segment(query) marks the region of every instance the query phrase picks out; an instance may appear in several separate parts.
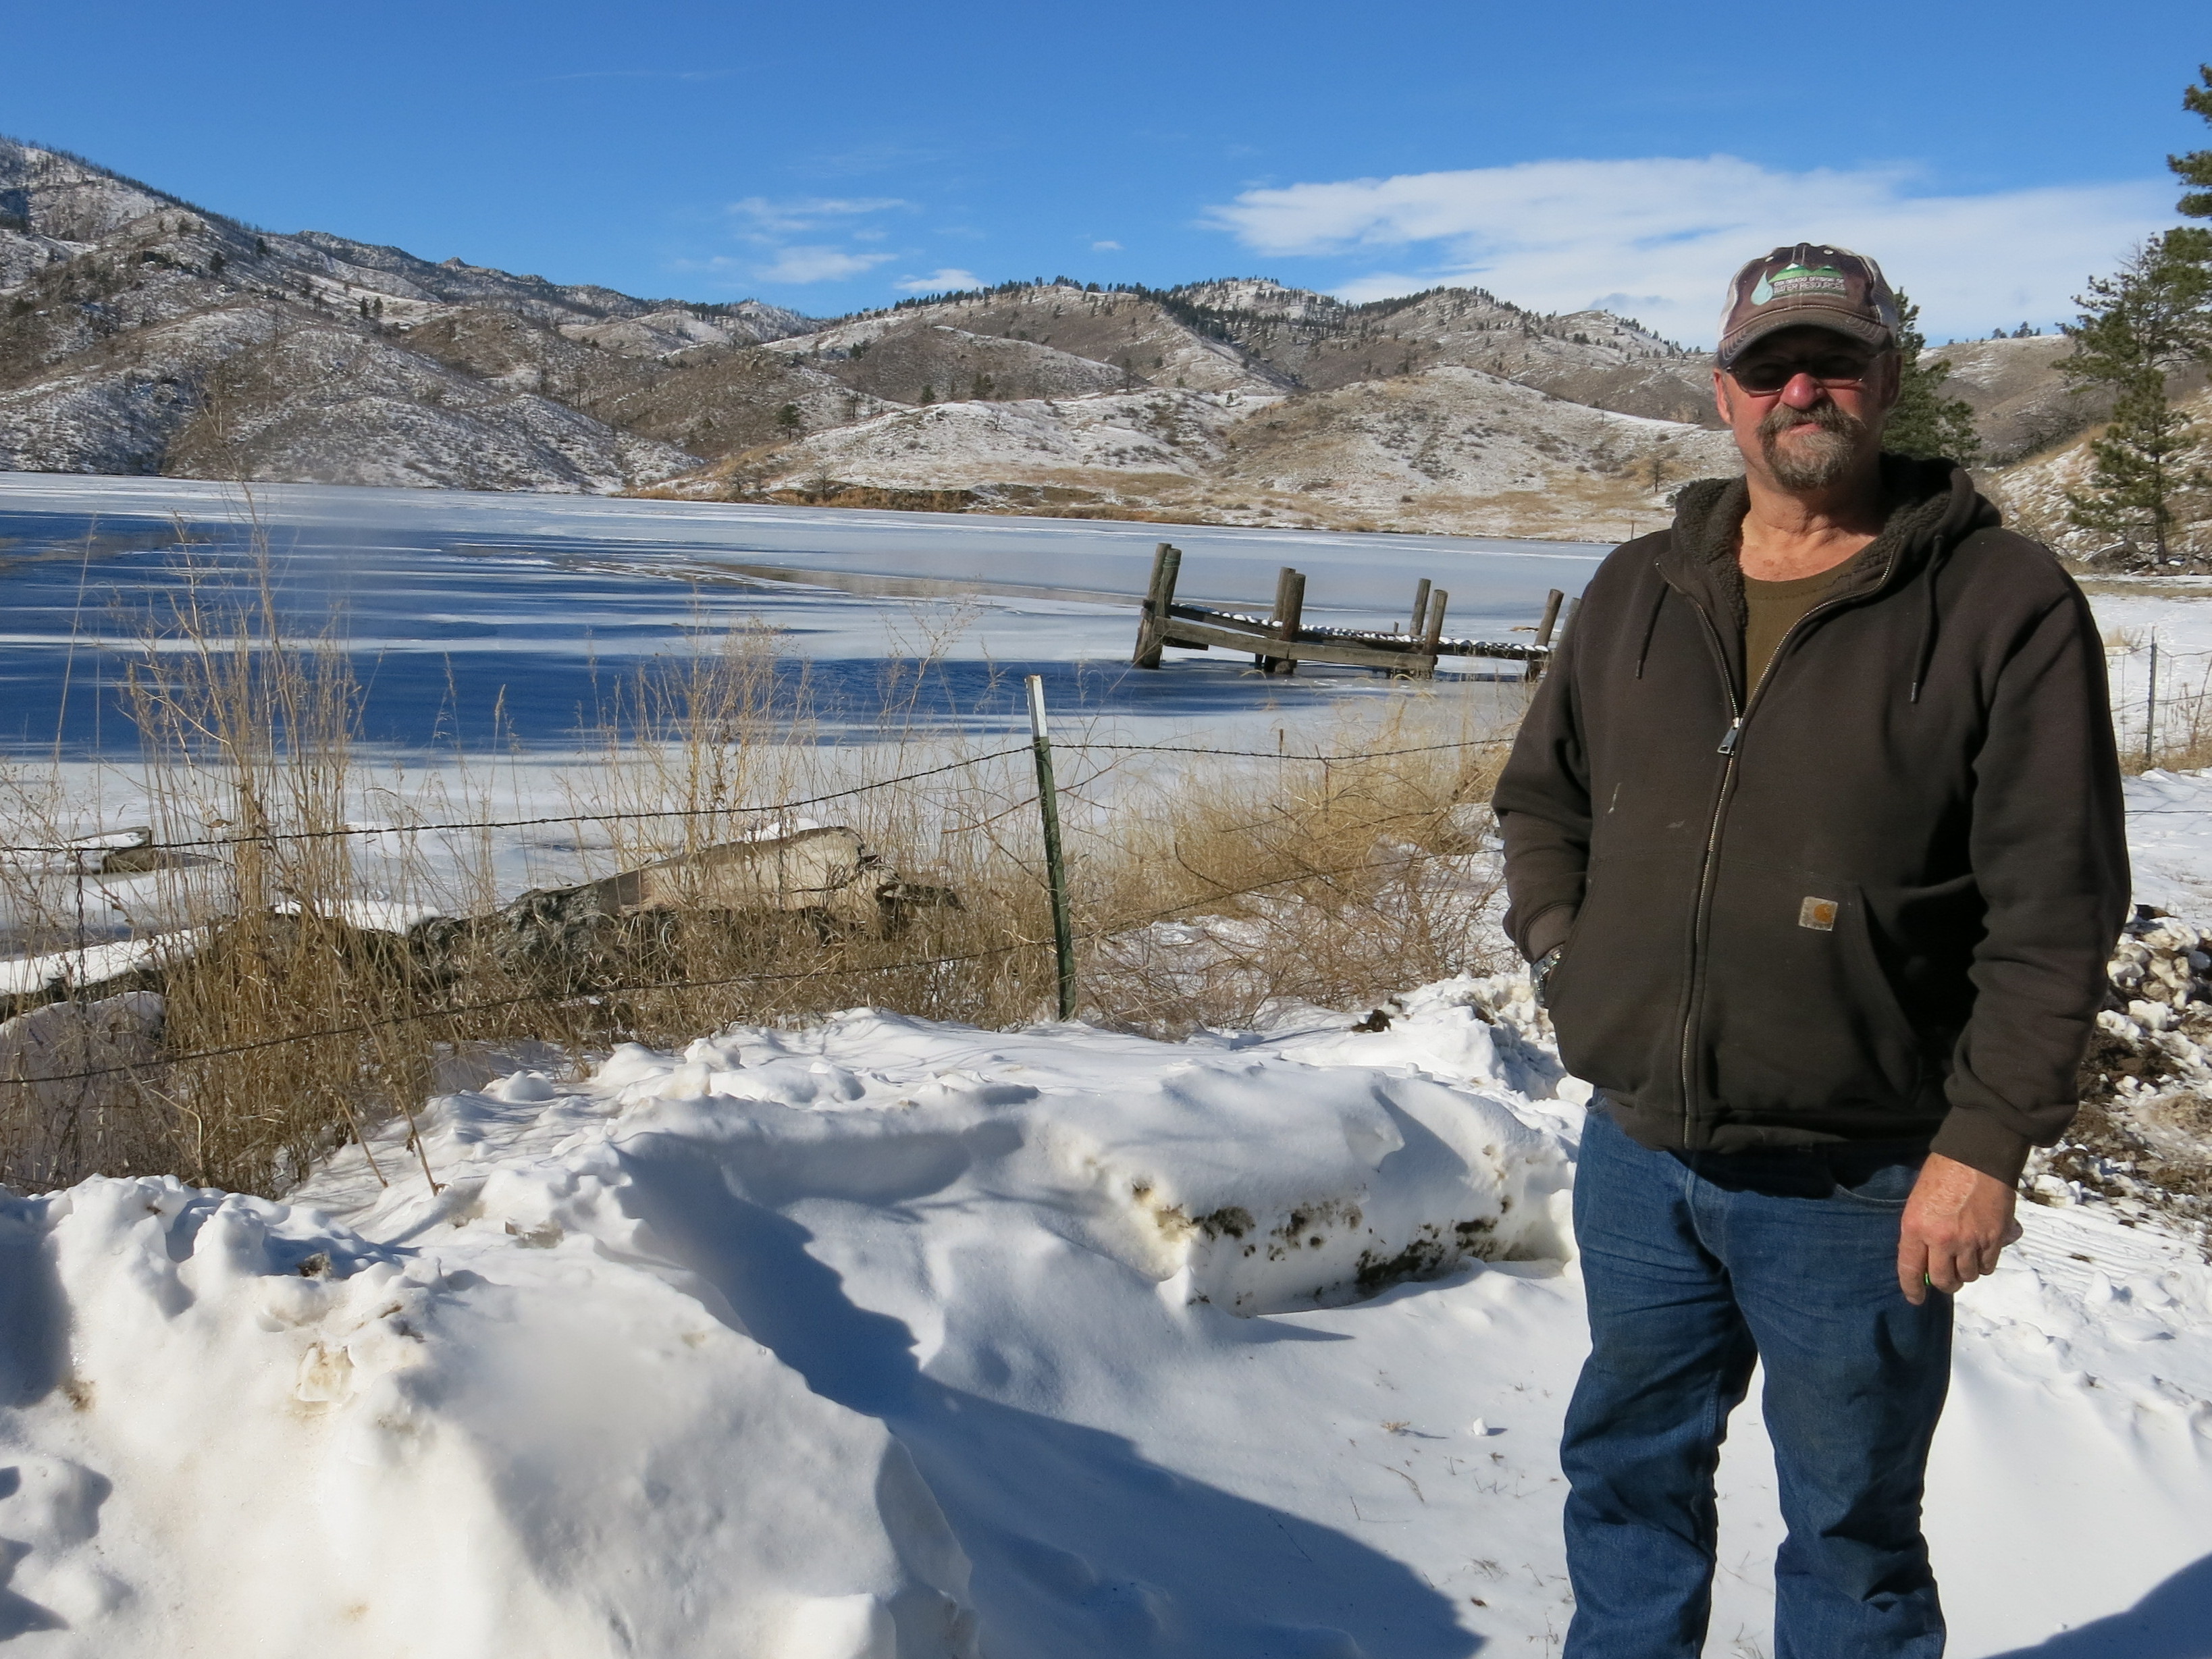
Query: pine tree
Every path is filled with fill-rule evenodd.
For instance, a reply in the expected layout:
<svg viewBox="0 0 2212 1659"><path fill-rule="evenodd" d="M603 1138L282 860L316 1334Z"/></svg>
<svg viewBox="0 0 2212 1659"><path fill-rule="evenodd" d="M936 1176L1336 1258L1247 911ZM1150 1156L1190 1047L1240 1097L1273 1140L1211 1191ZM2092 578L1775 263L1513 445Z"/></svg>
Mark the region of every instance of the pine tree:
<svg viewBox="0 0 2212 1659"><path fill-rule="evenodd" d="M1883 427L1883 447L1895 453L1921 458L1948 458L1962 465L1972 466L1979 458L1980 442L1971 406L1961 399L1943 396L1943 386L1951 370L1948 362L1921 363L1920 357L1927 342L1917 326L1920 309L1901 291L1896 296L1899 309L1899 395Z"/></svg>
<svg viewBox="0 0 2212 1659"><path fill-rule="evenodd" d="M2076 526L2117 538L2117 550L2166 562L2186 497L2212 483L2187 460L2199 438L2193 423L2167 397L2168 376L2190 362L2212 357L2212 231L2182 227L2140 246L2116 276L2091 280L2078 322L2064 329L2074 343L2074 353L2057 366L2071 385L2107 386L2115 396L2112 418L2102 436L2089 446L2093 463L2087 490L2067 492L2069 520Z"/></svg>
<svg viewBox="0 0 2212 1659"><path fill-rule="evenodd" d="M2186 184L2198 187L2184 194L2178 204L2179 213L2191 217L2212 217L2212 148L2168 158L2168 167ZM2185 88L2183 101L2185 108L2212 123L2212 64L2200 66L2200 84Z"/></svg>

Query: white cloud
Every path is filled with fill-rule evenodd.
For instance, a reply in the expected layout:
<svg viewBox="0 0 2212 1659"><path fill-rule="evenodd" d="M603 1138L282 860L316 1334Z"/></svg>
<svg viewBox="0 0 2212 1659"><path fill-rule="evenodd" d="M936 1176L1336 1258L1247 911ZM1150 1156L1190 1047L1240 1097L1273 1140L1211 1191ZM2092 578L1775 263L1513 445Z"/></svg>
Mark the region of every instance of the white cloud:
<svg viewBox="0 0 2212 1659"><path fill-rule="evenodd" d="M781 203L754 196L730 204L727 211L744 221L757 232L780 235L817 230L823 226L895 210L911 208L912 204L900 198L804 198Z"/></svg>
<svg viewBox="0 0 2212 1659"><path fill-rule="evenodd" d="M780 201L754 196L727 204L737 239L761 251L745 265L752 279L768 284L804 284L855 276L898 256L891 252L865 252L834 245L835 240L862 245L884 241L886 232L866 221L872 216L913 208L913 203L893 198L813 198ZM788 243L786 238L807 235L834 240Z"/></svg>
<svg viewBox="0 0 2212 1659"><path fill-rule="evenodd" d="M1540 312L1616 309L1685 343L1711 343L1723 289L1735 268L1771 246L1806 240L1846 245L1874 256L1923 309L1923 326L1937 339L2027 320L2045 325L2074 312L2069 300L2092 272L2110 269L2128 245L2171 222L2171 184L2148 180L1953 195L1908 194L1917 175L1904 168L1784 173L1730 156L1569 161L1247 190L1206 220L1261 254L1343 255L1401 249L1408 257L1345 283L1335 290L1352 301L1386 297L1446 283L1476 285Z"/></svg>
<svg viewBox="0 0 2212 1659"><path fill-rule="evenodd" d="M758 281L769 283L801 284L845 278L860 274L895 256L887 253L858 254L823 246L794 246L780 249L773 264L757 268L754 274Z"/></svg>
<svg viewBox="0 0 2212 1659"><path fill-rule="evenodd" d="M971 290L984 286L978 275L963 269L946 267L939 269L926 276L902 279L895 285L900 289L910 293L930 293Z"/></svg>
<svg viewBox="0 0 2212 1659"><path fill-rule="evenodd" d="M1104 240L1093 241L1091 245L1092 250L1097 252L1116 252L1122 251L1122 245L1117 240Z"/></svg>

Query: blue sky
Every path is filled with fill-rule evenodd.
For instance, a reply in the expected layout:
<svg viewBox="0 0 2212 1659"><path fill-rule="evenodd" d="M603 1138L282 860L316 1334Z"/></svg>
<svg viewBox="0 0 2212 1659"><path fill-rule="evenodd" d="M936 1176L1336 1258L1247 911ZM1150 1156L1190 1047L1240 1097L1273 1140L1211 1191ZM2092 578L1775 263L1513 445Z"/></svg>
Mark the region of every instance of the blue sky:
<svg viewBox="0 0 2212 1659"><path fill-rule="evenodd" d="M1388 7L1121 0L1115 5L630 3L161 4L0 3L0 132L67 148L211 208L279 229L318 228L562 280L707 301L755 295L828 315L936 287L1056 274L1164 286L1215 275L1261 274L1362 299L1456 281L1547 311L1604 302L1686 341L1709 343L1720 287L1734 264L1778 240L1822 237L1863 247L1923 302L1935 338L2070 315L2066 298L2139 236L2172 221L2166 153L2212 143L2179 96L2212 48L2204 0L2130 0L2108 15L2050 3L1401 4Z"/></svg>

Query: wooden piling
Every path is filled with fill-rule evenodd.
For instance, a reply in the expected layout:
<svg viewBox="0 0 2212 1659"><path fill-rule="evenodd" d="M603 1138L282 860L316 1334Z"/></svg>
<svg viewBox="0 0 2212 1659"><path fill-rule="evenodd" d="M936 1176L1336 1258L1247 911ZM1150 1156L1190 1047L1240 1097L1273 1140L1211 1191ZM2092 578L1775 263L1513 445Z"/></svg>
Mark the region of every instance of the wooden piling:
<svg viewBox="0 0 2212 1659"><path fill-rule="evenodd" d="M1272 615L1261 617L1175 600L1181 554L1169 544L1160 544L1157 551L1151 592L1142 604L1133 664L1158 667L1163 646L1250 653L1256 668L1267 673L1293 673L1301 661L1379 669L1399 678L1433 678L1440 657L1449 654L1520 662L1547 659L1568 632L1575 613L1575 601L1547 609L1545 626L1557 629L1553 641L1462 641L1447 643L1443 636L1449 595L1424 580L1416 597L1419 629L1409 635L1395 623L1389 635L1358 629L1305 628L1302 617L1307 577L1293 567L1281 568Z"/></svg>
<svg viewBox="0 0 2212 1659"><path fill-rule="evenodd" d="M1540 646L1549 646L1565 596L1560 590L1553 589L1549 591L1540 622L1536 631L1535 642Z"/></svg>
<svg viewBox="0 0 2212 1659"><path fill-rule="evenodd" d="M1169 543L1158 544L1147 597L1144 604L1136 648L1132 659L1133 667L1158 670L1179 574L1181 551Z"/></svg>
<svg viewBox="0 0 2212 1659"><path fill-rule="evenodd" d="M1424 633L1432 585L1429 579L1424 578L1418 581L1407 634L1410 638L1419 639Z"/></svg>
<svg viewBox="0 0 2212 1659"><path fill-rule="evenodd" d="M1298 661L1294 654L1296 638L1302 622L1303 603L1307 579L1304 573L1286 568L1278 599L1276 623L1277 636L1285 643L1285 654L1273 659L1270 672L1294 676Z"/></svg>
<svg viewBox="0 0 2212 1659"><path fill-rule="evenodd" d="M1553 589L1549 591L1541 619L1535 634L1535 643L1540 647L1548 647L1551 643L1555 623L1559 617L1564 597L1560 590ZM1540 657L1531 659L1523 672L1523 680L1533 682L1540 678L1545 661Z"/></svg>
<svg viewBox="0 0 2212 1659"><path fill-rule="evenodd" d="M1448 592L1437 588L1431 592L1421 639L1419 665L1412 678L1434 679L1439 654L1438 647L1449 599Z"/></svg>

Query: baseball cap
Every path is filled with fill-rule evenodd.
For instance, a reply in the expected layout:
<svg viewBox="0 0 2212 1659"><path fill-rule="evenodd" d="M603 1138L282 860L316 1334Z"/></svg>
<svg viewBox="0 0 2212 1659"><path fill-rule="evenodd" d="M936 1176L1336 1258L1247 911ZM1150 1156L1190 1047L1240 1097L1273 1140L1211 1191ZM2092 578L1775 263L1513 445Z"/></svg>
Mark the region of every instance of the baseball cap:
<svg viewBox="0 0 2212 1659"><path fill-rule="evenodd" d="M1807 325L1826 328L1881 349L1897 344L1898 302L1876 262L1843 247L1802 243L1777 249L1745 264L1734 277L1722 320L1717 359L1723 368L1756 340L1786 327Z"/></svg>

